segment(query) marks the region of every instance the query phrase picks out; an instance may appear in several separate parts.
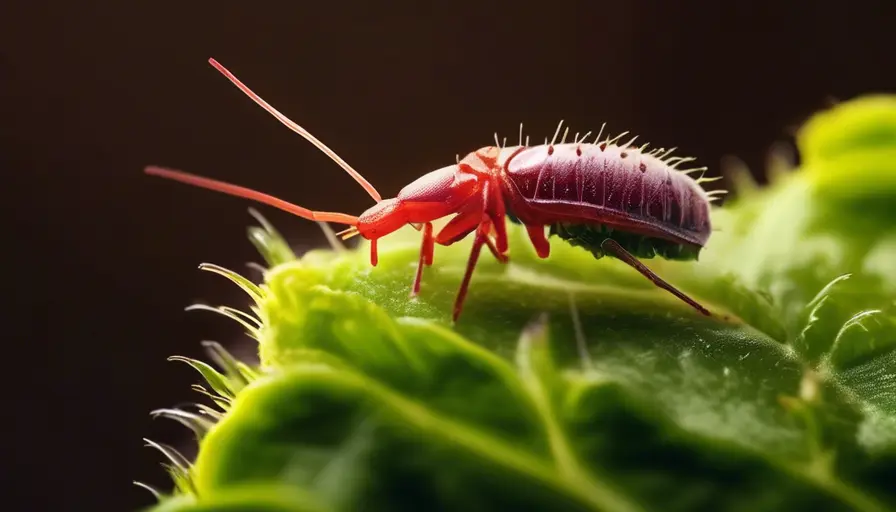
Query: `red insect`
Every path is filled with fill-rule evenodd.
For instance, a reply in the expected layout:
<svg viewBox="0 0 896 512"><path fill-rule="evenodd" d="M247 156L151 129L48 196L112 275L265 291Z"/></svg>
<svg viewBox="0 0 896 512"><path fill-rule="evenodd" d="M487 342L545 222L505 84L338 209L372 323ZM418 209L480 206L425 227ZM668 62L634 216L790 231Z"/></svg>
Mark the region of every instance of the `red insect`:
<svg viewBox="0 0 896 512"><path fill-rule="evenodd" d="M148 166L146 173L264 203L310 220L348 225L342 239L358 235L370 241L371 263L377 265L377 240L409 224L423 232L422 246L411 294L418 294L424 267L433 264L434 244L447 246L475 233L472 249L454 306L453 317L456 322L461 312L475 266L484 245L500 262L508 261L507 219L524 224L538 256L545 259L551 251L544 227L549 226L549 233L592 252L598 258L609 255L626 262L658 286L670 292L705 315L711 315L704 307L653 273L636 257L695 260L711 234L709 208L714 195L703 190L697 181L686 174L706 168L679 171L674 167L692 158L668 157L673 150L645 152L643 148L615 144L620 137L587 143L583 139L555 144L560 126L549 144L533 146L523 145L521 130L519 146L488 146L471 153L453 165L430 172L403 188L395 198L383 200L374 187L327 146L261 99L214 59L209 62L258 104L335 161L378 202L359 217L340 213L313 211L254 190L169 169ZM452 215L452 219L435 234L431 222Z"/></svg>

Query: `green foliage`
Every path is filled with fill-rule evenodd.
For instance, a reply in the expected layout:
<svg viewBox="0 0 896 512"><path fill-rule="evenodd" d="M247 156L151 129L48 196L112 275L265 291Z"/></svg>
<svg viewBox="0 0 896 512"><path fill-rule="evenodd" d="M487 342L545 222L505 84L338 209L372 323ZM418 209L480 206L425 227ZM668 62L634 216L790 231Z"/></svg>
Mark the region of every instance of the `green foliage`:
<svg viewBox="0 0 896 512"><path fill-rule="evenodd" d="M171 453L177 485L174 497L162 497L154 511L541 510L890 510L896 503L896 256L896 98L872 97L848 102L811 120L799 134L802 167L786 171L776 153L770 187L753 187L742 173L731 175L739 196L712 214L717 230L698 262L648 260L652 269L708 306L715 316L704 318L615 259L601 259L554 238L551 258L538 260L519 226L510 226L511 263L507 265L482 257L461 322L452 327L449 315L470 242L437 248L435 265L426 269L420 297L407 297L419 252L419 234L410 228L380 242L379 266L370 268L365 245L350 251L315 250L297 259L274 229L263 222L249 234L270 267L259 285L212 265L205 268L232 278L252 299L251 315L224 307L217 310L241 324L258 341L262 365L255 370L235 361L216 345L208 346L222 372L193 360L219 409L159 412L192 428L201 439L198 458L191 467Z"/></svg>

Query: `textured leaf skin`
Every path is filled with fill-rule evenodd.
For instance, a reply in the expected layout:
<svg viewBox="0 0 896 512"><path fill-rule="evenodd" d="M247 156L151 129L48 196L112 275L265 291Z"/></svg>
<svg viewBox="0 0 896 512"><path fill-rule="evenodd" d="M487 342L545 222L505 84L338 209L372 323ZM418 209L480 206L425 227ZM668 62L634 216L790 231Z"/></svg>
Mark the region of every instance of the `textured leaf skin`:
<svg viewBox="0 0 896 512"><path fill-rule="evenodd" d="M552 238L552 258L539 261L519 226L510 229L511 263L504 266L484 256L473 280L470 298L458 326L450 325L451 306L469 248L469 241L436 249L435 265L425 270L421 296L407 298L419 248L419 233L409 228L380 242L380 265L370 268L365 245L347 252L314 251L296 259L271 226L251 229L250 237L271 267L258 287L239 283L249 292L262 327L249 333L258 339L262 368L211 375L213 387L234 390L219 421L202 439L187 489L155 506L156 511L297 510L572 510L896 510L896 237L896 98L881 95L847 102L810 120L799 134L800 169L771 169L772 185L754 190L741 186L739 197L712 213L716 231L698 262L645 261L658 273L707 305L716 315L707 319L653 286L620 262L606 258L596 262L589 253ZM573 307L581 320L584 348L575 333Z"/></svg>

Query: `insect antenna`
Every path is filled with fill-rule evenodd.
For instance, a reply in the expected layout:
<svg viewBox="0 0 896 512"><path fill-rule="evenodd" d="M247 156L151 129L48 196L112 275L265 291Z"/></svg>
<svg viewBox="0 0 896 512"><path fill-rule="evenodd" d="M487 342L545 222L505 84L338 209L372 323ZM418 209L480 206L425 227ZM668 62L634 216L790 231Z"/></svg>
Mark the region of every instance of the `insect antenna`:
<svg viewBox="0 0 896 512"><path fill-rule="evenodd" d="M246 199L268 205L309 220L324 222L332 222L354 226L358 224L358 217L340 213L331 212L313 211L267 194L244 187L224 182L190 174L181 171L152 166L145 168L145 173L156 176Z"/></svg>
<svg viewBox="0 0 896 512"><path fill-rule="evenodd" d="M232 82L239 89L283 124L304 138L325 154L356 180L375 201L380 202L382 198L379 192L358 172L354 169L333 151L305 129L285 116L269 104L245 85L215 59L211 58L209 63Z"/></svg>

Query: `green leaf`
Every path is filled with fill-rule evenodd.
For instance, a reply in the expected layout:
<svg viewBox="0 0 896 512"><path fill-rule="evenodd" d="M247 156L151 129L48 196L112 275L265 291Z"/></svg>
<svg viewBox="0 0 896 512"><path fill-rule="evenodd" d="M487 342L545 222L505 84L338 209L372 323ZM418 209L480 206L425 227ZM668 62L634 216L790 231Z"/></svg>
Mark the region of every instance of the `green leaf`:
<svg viewBox="0 0 896 512"><path fill-rule="evenodd" d="M264 485L252 485L228 490L215 496L199 501L194 496L184 495L169 499L150 509L151 512L326 512L332 509L322 506L306 493L292 488Z"/></svg>
<svg viewBox="0 0 896 512"><path fill-rule="evenodd" d="M283 263L295 260L295 254L290 248L276 229L254 209L250 207L249 212L261 224L261 228L255 227L251 227L248 231L249 239L264 258L268 265L273 266Z"/></svg>
<svg viewBox="0 0 896 512"><path fill-rule="evenodd" d="M181 356L170 356L168 361L176 361L183 362L189 365L199 372L216 394L225 399L232 399L234 395L232 385L224 375L222 375L209 365L201 361Z"/></svg>
<svg viewBox="0 0 896 512"><path fill-rule="evenodd" d="M379 242L379 265L370 268L366 242L349 251L315 250L295 260L271 226L252 231L253 240L271 266L261 286L217 268L251 295L261 328L244 318L244 327L258 335L261 367L247 370L224 358L228 378L197 364L213 391L232 399L218 423L203 437L190 477L194 494L178 510L227 510L230 502L263 510L380 510L896 510L896 324L896 185L896 103L889 97L846 103L813 119L800 134L803 166L790 170L784 149L773 153L773 182L713 210L714 234L698 262L645 261L654 271L711 309L713 317L703 317L617 260L593 258L591 254L553 239L551 258L539 260L520 226L510 226L511 262L505 266L484 253L473 279L463 316L455 326L449 315L468 255L470 240L435 249L435 264L425 269L420 296L408 297L421 243L417 231L408 227ZM271 501L285 488L302 497ZM234 375L251 375L234 387ZM159 505L174 507L178 496Z"/></svg>
<svg viewBox="0 0 896 512"><path fill-rule="evenodd" d="M152 412L153 416L174 420L192 430L197 439L201 439L212 427L214 423L208 419L199 414L179 409L159 409Z"/></svg>

